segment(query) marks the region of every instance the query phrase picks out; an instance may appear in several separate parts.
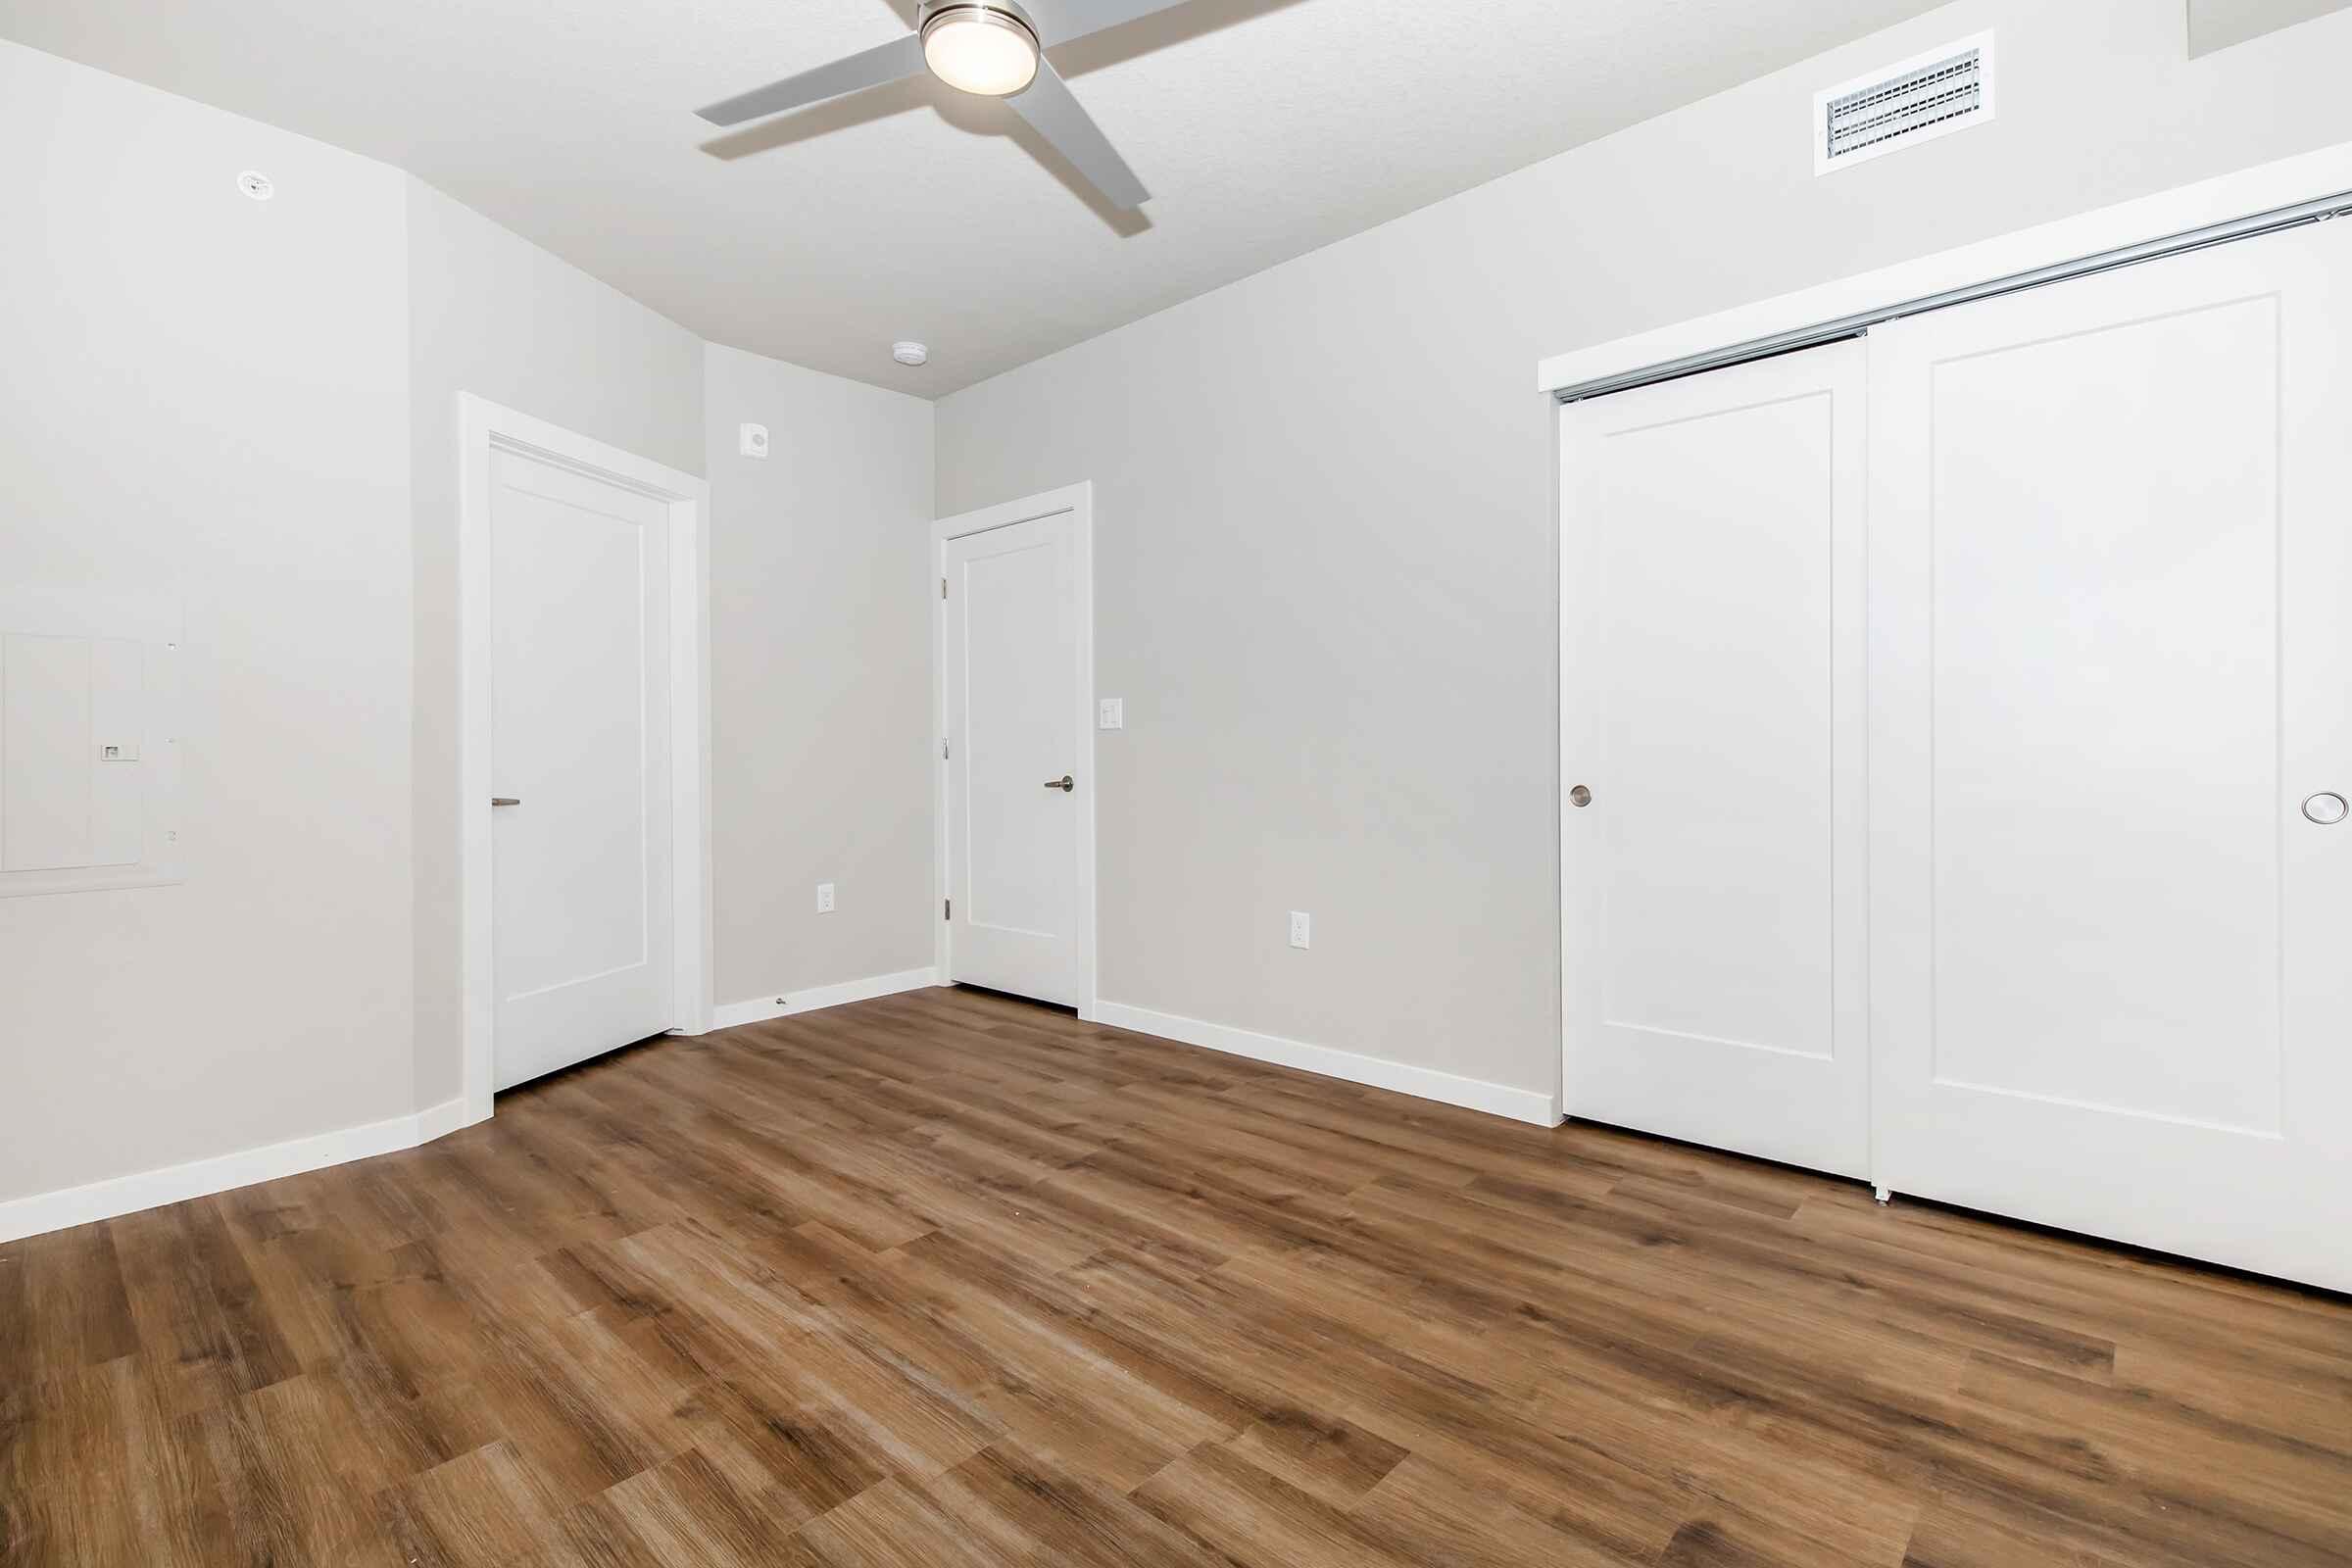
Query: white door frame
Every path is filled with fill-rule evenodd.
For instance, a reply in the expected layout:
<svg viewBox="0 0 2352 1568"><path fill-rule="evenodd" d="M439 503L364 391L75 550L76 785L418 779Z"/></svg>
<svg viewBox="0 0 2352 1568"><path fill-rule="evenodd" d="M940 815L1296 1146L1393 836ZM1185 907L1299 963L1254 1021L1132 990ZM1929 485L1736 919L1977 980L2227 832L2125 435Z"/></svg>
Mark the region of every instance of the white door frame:
<svg viewBox="0 0 2352 1568"><path fill-rule="evenodd" d="M1072 516L1075 563L1071 577L1076 610L1077 724L1084 741L1080 762L1089 784L1074 796L1079 842L1076 923L1077 1013L1082 1020L1095 1021L1098 1011L1096 909L1097 857L1097 803L1101 775L1097 760L1094 669L1093 484L1085 481L1015 501L937 520L932 525L931 577L944 581L949 541L1064 513ZM935 928L935 965L940 984L951 983L949 925L944 910L949 892L948 798L950 767L942 753L946 735L946 646L944 595L932 598L932 653L935 906L944 911Z"/></svg>
<svg viewBox="0 0 2352 1568"><path fill-rule="evenodd" d="M669 539L673 887L673 1033L697 1034L709 1031L713 1007L710 889L707 481L470 394L459 395L460 805L462 1078L465 1125L492 1116L495 1041L492 795L491 471L496 451L514 452L635 491L668 505Z"/></svg>

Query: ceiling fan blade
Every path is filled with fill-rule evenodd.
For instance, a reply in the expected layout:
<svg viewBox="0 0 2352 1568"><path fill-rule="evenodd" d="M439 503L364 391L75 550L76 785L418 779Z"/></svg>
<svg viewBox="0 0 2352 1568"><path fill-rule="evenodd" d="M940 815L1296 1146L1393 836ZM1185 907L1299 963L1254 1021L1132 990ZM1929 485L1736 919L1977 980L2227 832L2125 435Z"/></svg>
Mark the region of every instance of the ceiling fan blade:
<svg viewBox="0 0 2352 1568"><path fill-rule="evenodd" d="M696 111L700 118L724 127L921 74L926 70L919 36L909 35L741 94Z"/></svg>
<svg viewBox="0 0 2352 1568"><path fill-rule="evenodd" d="M1020 93L1005 100L1093 185L1121 210L1133 210L1151 197L1149 192L1050 63L1041 57L1036 79Z"/></svg>
<svg viewBox="0 0 2352 1568"><path fill-rule="evenodd" d="M1189 0L1022 0L1049 47L1184 4Z"/></svg>

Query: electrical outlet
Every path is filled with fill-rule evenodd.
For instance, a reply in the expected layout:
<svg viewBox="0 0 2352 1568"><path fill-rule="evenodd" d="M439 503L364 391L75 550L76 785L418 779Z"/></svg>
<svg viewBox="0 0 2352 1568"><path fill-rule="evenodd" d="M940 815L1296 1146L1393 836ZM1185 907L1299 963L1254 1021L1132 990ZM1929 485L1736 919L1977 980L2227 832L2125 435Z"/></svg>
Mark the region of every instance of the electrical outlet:
<svg viewBox="0 0 2352 1568"><path fill-rule="evenodd" d="M819 883L816 888L816 911L820 913L833 912L836 906L835 886L832 882Z"/></svg>
<svg viewBox="0 0 2352 1568"><path fill-rule="evenodd" d="M1289 917L1289 943L1294 949L1306 950L1310 945L1310 918L1307 912L1291 911Z"/></svg>

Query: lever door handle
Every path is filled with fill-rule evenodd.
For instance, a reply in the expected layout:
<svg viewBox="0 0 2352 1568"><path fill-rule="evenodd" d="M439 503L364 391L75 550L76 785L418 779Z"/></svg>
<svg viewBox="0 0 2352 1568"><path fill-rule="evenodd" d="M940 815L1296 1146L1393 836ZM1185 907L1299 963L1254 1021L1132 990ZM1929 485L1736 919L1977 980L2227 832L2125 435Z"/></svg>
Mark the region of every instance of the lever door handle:
<svg viewBox="0 0 2352 1568"><path fill-rule="evenodd" d="M518 798L493 797L490 804L495 808L518 806L522 803Z"/></svg>
<svg viewBox="0 0 2352 1568"><path fill-rule="evenodd" d="M1057 779L1045 781L1044 787L1050 789L1056 789L1067 793L1074 792L1074 778L1068 773Z"/></svg>

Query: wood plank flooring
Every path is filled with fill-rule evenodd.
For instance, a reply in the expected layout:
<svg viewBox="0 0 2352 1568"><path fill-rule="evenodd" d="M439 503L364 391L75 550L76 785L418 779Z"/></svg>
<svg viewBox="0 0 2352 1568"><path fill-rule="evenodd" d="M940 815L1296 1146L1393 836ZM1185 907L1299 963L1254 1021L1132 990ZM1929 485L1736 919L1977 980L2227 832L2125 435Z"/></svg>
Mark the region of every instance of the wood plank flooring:
<svg viewBox="0 0 2352 1568"><path fill-rule="evenodd" d="M360 1567L643 1568L664 1565L1392 1568L1400 1564L2267 1568L2352 1563L2352 1304L1903 1203L1881 1211L1861 1188L1592 1128L1537 1129L1111 1031L994 996L934 990L623 1053L503 1098L495 1120L422 1149L0 1247L0 1563Z"/></svg>

